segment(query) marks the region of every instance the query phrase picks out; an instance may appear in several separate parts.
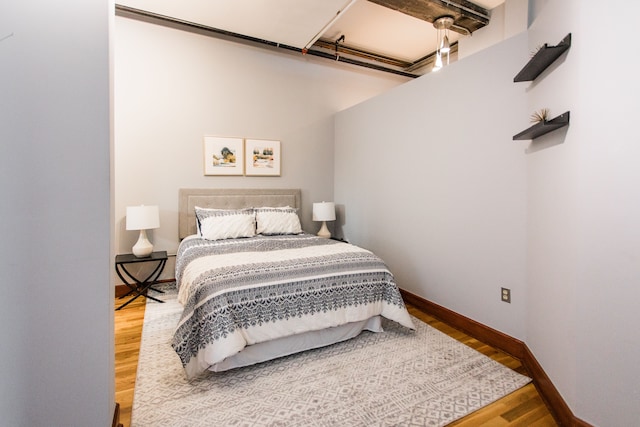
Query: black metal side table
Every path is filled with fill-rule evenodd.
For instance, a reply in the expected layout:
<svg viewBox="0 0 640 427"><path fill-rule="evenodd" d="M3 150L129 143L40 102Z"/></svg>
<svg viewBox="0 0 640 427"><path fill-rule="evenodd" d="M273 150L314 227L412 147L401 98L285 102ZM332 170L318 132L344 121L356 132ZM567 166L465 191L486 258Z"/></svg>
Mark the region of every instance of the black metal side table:
<svg viewBox="0 0 640 427"><path fill-rule="evenodd" d="M152 253L149 257L139 258L132 254L127 254L117 255L115 259L115 265L116 273L126 286L131 290L119 298L123 298L135 293L135 296L120 306L115 310L120 310L141 296L151 299L160 303L165 302L148 295L148 291L151 290L162 293L164 292L151 286L156 283L164 268L168 258L166 251L158 251ZM151 274L143 280L140 280L135 277L126 269L126 265L144 262L153 262L157 262L157 265ZM125 275L134 283L129 283L125 276Z"/></svg>

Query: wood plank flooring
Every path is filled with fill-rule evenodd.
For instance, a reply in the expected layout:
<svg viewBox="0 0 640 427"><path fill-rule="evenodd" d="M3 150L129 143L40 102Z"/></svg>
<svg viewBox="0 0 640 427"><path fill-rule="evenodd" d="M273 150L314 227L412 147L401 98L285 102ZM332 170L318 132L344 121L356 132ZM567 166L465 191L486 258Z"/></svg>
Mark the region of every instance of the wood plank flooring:
<svg viewBox="0 0 640 427"><path fill-rule="evenodd" d="M115 384L116 392L115 399L120 405L120 421L124 427L130 427L131 413L141 335L146 301L144 298L140 298L122 310L115 311ZM554 427L558 426L533 384L530 384L496 402L449 425L459 427L500 426ZM520 373L527 374L520 361L459 331L412 306L408 305L409 312L426 323L499 362ZM114 309L121 300L116 299Z"/></svg>
<svg viewBox="0 0 640 427"><path fill-rule="evenodd" d="M129 427L131 422L131 415L140 344L145 309L146 299L141 297L121 310L115 311L114 321L115 337L115 401L120 404L120 421L124 427ZM114 308L120 305L123 301L116 298Z"/></svg>

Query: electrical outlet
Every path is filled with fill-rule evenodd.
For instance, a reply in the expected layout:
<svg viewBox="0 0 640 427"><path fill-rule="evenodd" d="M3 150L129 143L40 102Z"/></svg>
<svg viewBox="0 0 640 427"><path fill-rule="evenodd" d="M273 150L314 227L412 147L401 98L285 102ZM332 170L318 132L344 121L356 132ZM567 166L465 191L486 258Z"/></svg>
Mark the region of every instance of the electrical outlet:
<svg viewBox="0 0 640 427"><path fill-rule="evenodd" d="M501 290L501 300L504 302L511 303L511 290L507 288L502 287Z"/></svg>

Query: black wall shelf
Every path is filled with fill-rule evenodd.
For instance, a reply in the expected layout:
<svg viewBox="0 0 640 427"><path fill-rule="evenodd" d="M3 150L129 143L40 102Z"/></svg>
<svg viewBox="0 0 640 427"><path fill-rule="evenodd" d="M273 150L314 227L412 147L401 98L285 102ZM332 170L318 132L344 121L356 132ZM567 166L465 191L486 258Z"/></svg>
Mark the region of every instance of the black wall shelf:
<svg viewBox="0 0 640 427"><path fill-rule="evenodd" d="M558 45L554 46L543 45L523 68L514 78L514 82L533 81L550 65L571 47L571 33L569 33Z"/></svg>
<svg viewBox="0 0 640 427"><path fill-rule="evenodd" d="M570 111L565 112L565 113L550 120L538 123L523 131L513 136L513 140L531 140L555 130L569 125L570 117Z"/></svg>

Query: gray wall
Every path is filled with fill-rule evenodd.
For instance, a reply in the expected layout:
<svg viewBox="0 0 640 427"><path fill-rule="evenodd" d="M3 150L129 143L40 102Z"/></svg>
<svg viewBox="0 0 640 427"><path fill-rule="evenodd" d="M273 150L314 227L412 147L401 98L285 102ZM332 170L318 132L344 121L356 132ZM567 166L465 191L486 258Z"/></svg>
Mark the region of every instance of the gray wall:
<svg viewBox="0 0 640 427"><path fill-rule="evenodd" d="M0 415L3 426L110 426L114 408L113 325L113 288L111 280L110 238L111 234L110 177L109 2L10 0L0 6L0 136L2 151L0 158L0 228L2 237L0 279Z"/></svg>
<svg viewBox="0 0 640 427"><path fill-rule="evenodd" d="M640 298L640 226L639 169L636 164L640 153L634 116L640 89L630 43L637 38L633 26L617 27L613 44L596 23L615 19L621 9L631 17L640 7L624 0L613 1L603 8L595 2L572 0L530 1L530 31L453 64L436 75L426 76L336 115L335 201L344 205L343 233L351 240L381 253L398 277L400 286L428 299L525 341L575 414L595 426L634 426L640 418L638 379L640 375L640 336L636 303ZM574 35L570 52L533 83L512 83L513 77L528 60L530 53L543 43L554 45L570 32ZM571 110L571 126L531 142L513 142L510 137L529 126L529 114L544 107L550 108L553 116ZM505 285L513 289L513 304L499 303L499 287Z"/></svg>
<svg viewBox="0 0 640 427"><path fill-rule="evenodd" d="M454 63L437 73L427 75L338 114L336 119L335 202L344 205L344 234L349 240L371 249L382 256L393 270L401 287L518 338L524 339L525 282L526 172L522 146L511 141L511 136L527 126L526 105L519 88L511 82L526 54L526 37L519 36ZM502 303L499 298L501 286L512 289L512 304Z"/></svg>

